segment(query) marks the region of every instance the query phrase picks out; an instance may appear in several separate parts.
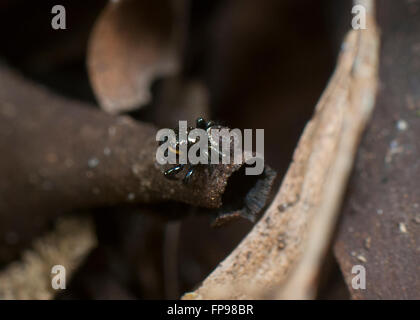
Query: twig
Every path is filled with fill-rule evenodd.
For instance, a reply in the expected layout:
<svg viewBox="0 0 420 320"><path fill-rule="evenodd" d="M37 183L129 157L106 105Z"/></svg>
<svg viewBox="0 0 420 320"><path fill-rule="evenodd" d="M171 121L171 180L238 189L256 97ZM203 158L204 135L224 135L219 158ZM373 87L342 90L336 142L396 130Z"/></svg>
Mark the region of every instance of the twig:
<svg viewBox="0 0 420 320"><path fill-rule="evenodd" d="M17 241L7 241L8 237L0 237L0 261L10 261L19 250L45 229L48 222L61 213L73 209L128 204L176 201L196 206L215 209L222 207L222 198L226 188L235 188L251 178L250 192L261 185L258 181L263 180L265 189L259 197L261 208L266 204L273 176L243 176L235 183L237 176L230 176L244 167L240 164L219 165L210 173L204 169L193 176L189 184L183 184L181 180L170 181L162 175L164 168L156 162L156 128L148 124L137 122L128 117L116 117L104 113L92 106L58 96L19 77L4 66L0 66L0 153L5 156L0 159L0 171L2 175L0 186L0 234L13 234ZM239 194L231 201L244 200L246 194ZM230 204L226 200L224 204L228 209Z"/></svg>

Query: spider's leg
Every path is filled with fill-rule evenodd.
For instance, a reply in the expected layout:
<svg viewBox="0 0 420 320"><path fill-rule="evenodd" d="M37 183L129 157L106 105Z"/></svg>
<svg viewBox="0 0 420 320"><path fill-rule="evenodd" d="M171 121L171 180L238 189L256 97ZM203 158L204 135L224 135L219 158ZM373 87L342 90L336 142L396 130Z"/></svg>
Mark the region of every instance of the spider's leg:
<svg viewBox="0 0 420 320"><path fill-rule="evenodd" d="M185 184L189 183L190 179L194 172L196 167L195 165L191 165L188 169L188 170L183 180L183 181Z"/></svg>
<svg viewBox="0 0 420 320"><path fill-rule="evenodd" d="M164 172L165 177L170 178L172 178L184 168L185 164L179 164L169 169Z"/></svg>

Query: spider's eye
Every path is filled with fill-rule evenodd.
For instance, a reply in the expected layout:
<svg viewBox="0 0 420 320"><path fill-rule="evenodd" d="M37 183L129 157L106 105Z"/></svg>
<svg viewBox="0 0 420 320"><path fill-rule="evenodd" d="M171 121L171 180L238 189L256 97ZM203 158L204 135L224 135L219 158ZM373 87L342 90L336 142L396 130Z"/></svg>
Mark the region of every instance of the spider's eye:
<svg viewBox="0 0 420 320"><path fill-rule="evenodd" d="M205 128L206 124L205 126L206 123L204 119L200 117L200 119L199 117L196 121L196 127L199 128Z"/></svg>

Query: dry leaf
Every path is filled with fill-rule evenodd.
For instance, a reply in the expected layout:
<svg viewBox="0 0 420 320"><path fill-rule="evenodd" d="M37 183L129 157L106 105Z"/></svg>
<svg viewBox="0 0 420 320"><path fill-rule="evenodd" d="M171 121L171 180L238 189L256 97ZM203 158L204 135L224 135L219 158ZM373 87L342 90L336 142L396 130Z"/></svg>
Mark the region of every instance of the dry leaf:
<svg viewBox="0 0 420 320"><path fill-rule="evenodd" d="M90 80L97 98L102 108L108 113L118 113L134 109L150 102L150 85L157 77L176 73L178 68L177 45L179 40L177 30L174 26L177 11L173 7L172 2L168 0L156 2L148 1L121 0L109 2L95 24L89 43L87 62Z"/></svg>

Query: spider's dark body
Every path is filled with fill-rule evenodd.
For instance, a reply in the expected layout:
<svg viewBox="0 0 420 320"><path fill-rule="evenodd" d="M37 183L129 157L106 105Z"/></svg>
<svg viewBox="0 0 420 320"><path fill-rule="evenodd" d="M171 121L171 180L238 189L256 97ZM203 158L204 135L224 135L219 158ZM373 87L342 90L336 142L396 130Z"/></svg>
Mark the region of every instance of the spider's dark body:
<svg viewBox="0 0 420 320"><path fill-rule="evenodd" d="M185 168L187 168L187 171L183 179L183 183L188 183L190 180L196 169L200 164L193 164L189 163L187 164L177 164L173 167L169 169L164 172L165 177L172 179ZM189 132L194 129L192 126L187 129L187 141L181 141L179 137L179 128L174 129L176 136L176 140L174 144L168 148L168 152L172 152L179 156L180 150L179 146L184 143L188 144L187 145L187 152L191 146L198 142L198 139L192 139L188 137ZM202 129L206 131L209 140L211 139L211 129L216 128L221 128L221 126L212 121L206 121L202 118L198 118L196 121L196 128ZM209 141L209 149L207 154L208 158L213 144ZM214 150L217 152L219 150Z"/></svg>

